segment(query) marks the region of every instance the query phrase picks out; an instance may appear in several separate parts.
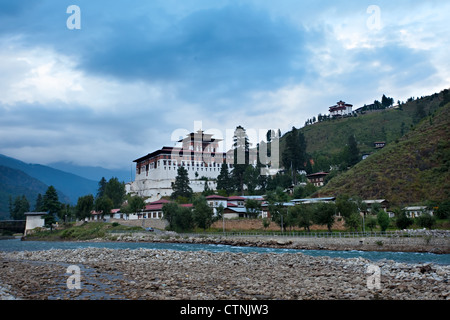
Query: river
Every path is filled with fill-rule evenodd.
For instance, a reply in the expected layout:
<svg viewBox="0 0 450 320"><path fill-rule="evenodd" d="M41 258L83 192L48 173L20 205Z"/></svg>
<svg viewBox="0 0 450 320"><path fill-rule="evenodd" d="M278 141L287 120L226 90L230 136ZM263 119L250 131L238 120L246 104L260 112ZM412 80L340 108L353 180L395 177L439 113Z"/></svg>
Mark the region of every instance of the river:
<svg viewBox="0 0 450 320"><path fill-rule="evenodd" d="M324 256L344 258L352 258L361 257L372 261L376 261L384 259L400 262L417 264L426 263L433 263L445 265L450 265L450 254L417 253L411 252L395 252L361 251L355 250L345 251L323 250L305 250L276 248L254 247L245 247L225 245L205 244L175 243L130 242L97 242L45 241L22 241L19 239L0 240L0 251L29 251L59 249L76 249L90 247L120 249L136 249L140 248L153 249L182 250L180 251L201 251L222 252L226 251L231 252L240 252L245 253L249 252L272 253L292 253L299 252L313 256Z"/></svg>

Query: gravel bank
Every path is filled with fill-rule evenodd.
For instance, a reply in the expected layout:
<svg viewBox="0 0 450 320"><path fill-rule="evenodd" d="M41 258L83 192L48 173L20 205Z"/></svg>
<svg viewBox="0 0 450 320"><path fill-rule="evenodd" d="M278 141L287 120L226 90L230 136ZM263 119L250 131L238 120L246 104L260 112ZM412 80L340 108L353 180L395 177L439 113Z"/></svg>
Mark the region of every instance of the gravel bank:
<svg viewBox="0 0 450 320"><path fill-rule="evenodd" d="M415 265L383 260L375 263L361 258L346 259L323 257L313 257L299 253L281 254L271 253L191 252L166 250L85 248L87 249L8 252L0 252L0 298L5 299L77 299L182 300L238 300L271 299L294 300L303 299L322 300L345 299L450 300L450 266L427 264ZM68 265L80 266L81 289L67 289L67 280L71 275L66 273ZM368 272L369 268L380 269L379 288L375 282L368 283L368 279L376 279L374 272Z"/></svg>
<svg viewBox="0 0 450 320"><path fill-rule="evenodd" d="M302 237L258 236L222 236L218 235L210 236L192 236L174 233L176 232L163 232L162 234L156 235L149 233L139 233L119 235L114 236L112 240L130 242L157 242L180 243L219 244L238 246L248 246L280 248L314 250L350 250L373 251L414 252L429 252L439 254L450 254L450 236L446 233L444 237L436 235L432 237L385 237L343 238Z"/></svg>

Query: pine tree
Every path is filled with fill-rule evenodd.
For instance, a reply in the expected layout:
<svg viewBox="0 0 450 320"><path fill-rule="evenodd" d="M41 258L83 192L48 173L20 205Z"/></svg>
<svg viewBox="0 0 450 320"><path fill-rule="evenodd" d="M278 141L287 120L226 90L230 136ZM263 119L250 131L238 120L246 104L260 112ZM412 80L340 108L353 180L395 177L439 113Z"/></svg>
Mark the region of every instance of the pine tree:
<svg viewBox="0 0 450 320"><path fill-rule="evenodd" d="M29 211L30 209L30 205L25 195L21 195L23 196L17 196L12 204L11 210L10 214L12 219L17 220L23 220L26 218L25 217L24 213Z"/></svg>
<svg viewBox="0 0 450 320"><path fill-rule="evenodd" d="M98 184L98 187L97 198L99 198L104 196L107 183L107 180L103 177L102 177Z"/></svg>
<svg viewBox="0 0 450 320"><path fill-rule="evenodd" d="M219 176L217 178L217 189L219 190L223 190L225 191L227 195L230 195L233 190L233 189L230 176L228 169L228 167L226 163L222 163L222 164Z"/></svg>
<svg viewBox="0 0 450 320"><path fill-rule="evenodd" d="M47 215L44 216L45 221L45 225L51 229L52 230L53 223L55 222L55 215L59 214L61 210L61 203L59 202L58 195L56 190L53 186L49 186L46 192L43 197L43 207L42 205L43 211L47 211Z"/></svg>
<svg viewBox="0 0 450 320"><path fill-rule="evenodd" d="M43 209L52 215L58 214L61 208L61 204L59 201L58 195L56 190L53 186L49 186L46 192L43 197Z"/></svg>
<svg viewBox="0 0 450 320"><path fill-rule="evenodd" d="M349 166L352 166L359 162L360 157L359 152L359 151L356 140L354 136L355 135L350 135L348 139L348 157L347 161Z"/></svg>
<svg viewBox="0 0 450 320"><path fill-rule="evenodd" d="M191 187L190 188L188 173L186 169L182 166L180 166L177 172L177 176L174 183L172 183L172 188L173 192L171 196L172 199L175 199L179 197L185 197L189 199L192 197L193 191Z"/></svg>
<svg viewBox="0 0 450 320"><path fill-rule="evenodd" d="M237 126L233 136L234 142L234 162L232 174L233 179L236 186L237 191L243 192L244 180L244 174L246 169L249 164L249 148L250 144L245 129L241 126Z"/></svg>
<svg viewBox="0 0 450 320"><path fill-rule="evenodd" d="M293 127L291 132L287 135L286 140L286 145L285 149L282 154L282 161L284 166L286 170L291 170L291 175L295 184L296 180L296 172L299 170L305 170L307 161L306 148L306 141L302 132L294 127Z"/></svg>
<svg viewBox="0 0 450 320"><path fill-rule="evenodd" d="M35 206L34 205L34 210L35 212L39 212L43 211L43 199L42 194L39 193L36 199Z"/></svg>

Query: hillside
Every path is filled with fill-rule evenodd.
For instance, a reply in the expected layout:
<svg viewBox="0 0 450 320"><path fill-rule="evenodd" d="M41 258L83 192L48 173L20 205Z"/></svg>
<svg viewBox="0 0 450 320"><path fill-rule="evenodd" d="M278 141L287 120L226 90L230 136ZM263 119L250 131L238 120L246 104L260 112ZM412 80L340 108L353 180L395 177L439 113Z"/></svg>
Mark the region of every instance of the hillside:
<svg viewBox="0 0 450 320"><path fill-rule="evenodd" d="M425 117L421 122L401 138L390 142L387 146L360 162L352 168L330 180L320 191L320 196L337 196L341 194L346 194L352 196L360 196L366 199L385 198L394 205L400 205L422 203L428 200L441 201L450 199L450 103L432 112L430 116Z"/></svg>
<svg viewBox="0 0 450 320"><path fill-rule="evenodd" d="M391 108L360 114L355 117L327 120L300 128L300 132L304 135L307 145L307 152L314 162L313 171L328 171L331 165L338 165L341 160L340 156L347 143L349 135L355 135L361 155L365 153L369 154L375 152L374 146L374 142L379 141L385 141L388 145L398 139L409 131L417 122L417 114L419 109L422 108L424 117L432 113L440 107L449 97L448 89L430 96L415 99L401 104L400 108ZM280 142L280 155L283 152L286 138L291 132L287 132L282 138Z"/></svg>
<svg viewBox="0 0 450 320"><path fill-rule="evenodd" d="M89 194L96 194L98 187L98 181L95 181L83 178L76 175L42 165L36 164L28 164L16 159L1 155L0 156L0 165L19 170L34 178L39 180L48 186L53 185L58 190L68 197L71 204L75 204L80 196L83 196Z"/></svg>
<svg viewBox="0 0 450 320"><path fill-rule="evenodd" d="M9 219L9 199L10 195L13 201L18 196L25 195L29 202L32 210L38 194L45 194L48 186L42 182L19 170L3 166L0 165L0 220L5 219ZM60 192L59 193L60 200L64 201L68 201L68 198Z"/></svg>

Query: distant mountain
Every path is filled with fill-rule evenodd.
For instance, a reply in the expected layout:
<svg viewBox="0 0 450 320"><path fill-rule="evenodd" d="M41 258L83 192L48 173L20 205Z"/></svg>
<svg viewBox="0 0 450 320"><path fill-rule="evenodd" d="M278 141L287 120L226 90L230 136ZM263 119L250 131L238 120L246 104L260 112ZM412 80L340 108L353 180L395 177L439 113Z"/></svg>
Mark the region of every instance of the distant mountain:
<svg viewBox="0 0 450 320"><path fill-rule="evenodd" d="M134 180L134 170L116 170L108 169L100 167L84 166L79 166L72 163L66 162L56 162L54 163L48 164L49 167L74 174L84 178L99 182L103 176L107 181L111 178L115 177L122 181L126 183Z"/></svg>
<svg viewBox="0 0 450 320"><path fill-rule="evenodd" d="M366 199L386 199L396 206L424 203L428 200L440 202L450 199L450 93L445 100L446 104L433 111L401 138L391 142L382 149L363 160L347 171L333 178L323 187L319 191L321 196L346 194L350 196L359 196Z"/></svg>
<svg viewBox="0 0 450 320"><path fill-rule="evenodd" d="M98 181L91 180L66 172L46 166L38 164L28 164L19 160L4 155L0 155L0 165L19 170L34 178L39 180L48 186L53 185L58 190L68 197L71 204L75 204L79 197L89 194L95 195L97 193L98 185Z"/></svg>
<svg viewBox="0 0 450 320"><path fill-rule="evenodd" d="M9 219L9 198L11 197L13 201L18 196L25 195L30 204L30 208L32 211L38 194L44 195L47 190L48 186L39 180L32 177L20 170L0 165L0 219ZM58 191L58 194L60 201L65 202L69 201L68 197Z"/></svg>

